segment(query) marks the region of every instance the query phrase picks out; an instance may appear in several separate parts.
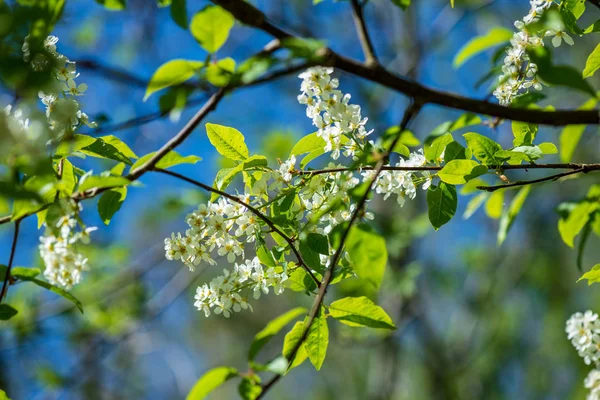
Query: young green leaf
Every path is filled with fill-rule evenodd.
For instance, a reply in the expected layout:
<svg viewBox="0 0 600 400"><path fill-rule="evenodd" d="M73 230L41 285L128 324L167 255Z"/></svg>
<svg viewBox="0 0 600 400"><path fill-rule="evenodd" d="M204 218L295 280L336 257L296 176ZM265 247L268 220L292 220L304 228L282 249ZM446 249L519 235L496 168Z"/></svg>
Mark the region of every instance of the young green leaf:
<svg viewBox="0 0 600 400"><path fill-rule="evenodd" d="M144 102L154 93L163 89L181 84L185 82L195 75L204 65L204 62L200 61L187 60L183 59L175 59L163 64L155 71L148 84L144 98Z"/></svg>
<svg viewBox="0 0 600 400"><path fill-rule="evenodd" d="M428 215L431 223L435 230L436 230L451 220L456 211L458 201L455 186L440 182L439 186L431 185L427 192Z"/></svg>
<svg viewBox="0 0 600 400"><path fill-rule="evenodd" d="M506 43L512 38L513 32L505 28L497 28L493 28L484 35L473 38L462 47L456 55L453 62L453 67L457 68L459 67L472 57L492 47Z"/></svg>
<svg viewBox="0 0 600 400"><path fill-rule="evenodd" d="M268 323L260 332L256 334L249 350L249 360L253 360L262 348L267 343L289 323L301 315L305 314L308 311L303 307L297 307L277 317Z"/></svg>
<svg viewBox="0 0 600 400"><path fill-rule="evenodd" d="M388 254L384 238L366 227L362 225L352 227L346 241L346 248L353 268L359 277L371 283L375 288L379 288L382 280L387 262Z"/></svg>
<svg viewBox="0 0 600 400"><path fill-rule="evenodd" d="M18 312L16 309L7 304L0 304L0 321L5 321L10 319L15 316Z"/></svg>
<svg viewBox="0 0 600 400"><path fill-rule="evenodd" d="M495 219L499 219L502 214L504 202L504 190L497 190L491 194L487 200L485 205L485 209L486 213L490 218Z"/></svg>
<svg viewBox="0 0 600 400"><path fill-rule="evenodd" d="M347 297L333 302L329 307L329 312L332 317L341 322L347 325L355 327L368 327L382 329L396 329L392 320L384 310L366 297Z"/></svg>
<svg viewBox="0 0 600 400"><path fill-rule="evenodd" d="M514 138L513 142L513 146L524 146L522 145L530 146L532 145L537 133L538 129L538 125L524 122L516 121L512 121L511 125Z"/></svg>
<svg viewBox="0 0 600 400"><path fill-rule="evenodd" d="M184 156L180 155L177 151L172 150L160 159L154 167L162 169L167 169L173 166L184 164L195 164L203 159L202 158L194 155ZM155 152L153 152L143 156L136 161L131 167L131 171L141 167L149 160L154 156Z"/></svg>
<svg viewBox="0 0 600 400"><path fill-rule="evenodd" d="M192 35L205 50L210 53L214 53L221 48L223 44L228 40L229 33L235 22L235 18L230 13L219 6L208 6L193 16L190 26L190 31Z"/></svg>
<svg viewBox="0 0 600 400"><path fill-rule="evenodd" d="M559 140L560 156L561 161L566 163L571 161L575 150L586 127L586 125L567 125L561 132ZM588 100L577 109L580 110L591 110L595 108L598 100L594 98Z"/></svg>
<svg viewBox="0 0 600 400"><path fill-rule="evenodd" d="M26 281L29 281L41 287L51 291L57 294L70 301L78 308L81 313L83 313L83 307L81 302L74 296L70 293L63 289L57 286L51 284L45 281L35 278L30 277L26 275L21 275L19 278Z"/></svg>
<svg viewBox="0 0 600 400"><path fill-rule="evenodd" d="M108 10L113 11L117 11L124 10L126 7L126 0L96 0L96 2L102 5Z"/></svg>
<svg viewBox="0 0 600 400"><path fill-rule="evenodd" d="M574 240L591 218L592 214L600 208L600 204L597 202L583 201L574 208L566 219L560 219L558 222L558 230L564 243L573 249L574 245Z"/></svg>
<svg viewBox="0 0 600 400"><path fill-rule="evenodd" d="M110 188L114 188L128 185L132 182L126 178L122 177L112 176L87 176L79 182L78 192L84 192L87 190L95 188L97 189Z"/></svg>
<svg viewBox="0 0 600 400"><path fill-rule="evenodd" d="M217 367L206 372L195 384L187 396L185 400L203 400L214 390L232 378L239 376L238 370L230 367Z"/></svg>
<svg viewBox="0 0 600 400"><path fill-rule="evenodd" d="M508 232L521 209L531 189L531 186L525 186L519 190L519 191L512 201L508 209L503 214L500 219L498 235L497 236L497 241L499 246L503 243L506 238Z"/></svg>
<svg viewBox="0 0 600 400"><path fill-rule="evenodd" d="M260 384L260 379L257 374L251 376L247 376L243 378L238 386L238 392L243 400L256 400L258 396L262 393L262 388Z"/></svg>
<svg viewBox="0 0 600 400"><path fill-rule="evenodd" d="M237 130L233 128L215 124L207 123L206 126L206 130L209 140L211 143L219 153L229 159L236 161L242 161L248 158L249 152L245 142L243 134Z"/></svg>
<svg viewBox="0 0 600 400"><path fill-rule="evenodd" d="M206 80L213 85L219 87L223 87L228 85L230 81L234 74L236 63L232 58L228 57L215 62L217 63L212 63L207 66L205 73Z"/></svg>
<svg viewBox="0 0 600 400"><path fill-rule="evenodd" d="M480 164L473 160L452 160L443 167L437 174L440 179L444 182L452 185L463 184L471 180L488 172L488 168Z"/></svg>
<svg viewBox="0 0 600 400"><path fill-rule="evenodd" d="M489 193L483 192L478 194L471 199L467 205L463 214L463 219L467 219L471 217L481 206L489 197Z"/></svg>
<svg viewBox="0 0 600 400"><path fill-rule="evenodd" d="M588 78L592 76L600 67L600 44L598 44L589 56L586 62L586 64L582 74L583 78Z"/></svg>
<svg viewBox="0 0 600 400"><path fill-rule="evenodd" d="M127 187L121 187L119 188L112 189L103 193L98 202L98 211L101 218L107 226L116 212L120 210L122 204L126 198L127 194Z"/></svg>
<svg viewBox="0 0 600 400"><path fill-rule="evenodd" d="M288 371L300 365L305 361L308 356L306 349L304 344L299 347L293 359L292 358L292 350L296 347L298 343L302 338L304 327L304 323L301 321L297 321L294 325L292 329L285 335L282 352L282 354L289 362Z"/></svg>
<svg viewBox="0 0 600 400"><path fill-rule="evenodd" d="M327 324L327 320L322 306L318 313L308 331L305 343L305 346L309 359L317 371L320 370L325 359L328 345L329 343L329 332Z"/></svg>
<svg viewBox="0 0 600 400"><path fill-rule="evenodd" d="M424 154L427 160L433 162L438 163L448 144L452 143L454 140L451 133L447 133L440 136L435 139L428 146L426 143L424 150Z"/></svg>
<svg viewBox="0 0 600 400"><path fill-rule="evenodd" d="M503 149L500 145L492 140L482 135L472 132L470 132L463 135L466 139L467 147L472 150L473 155L480 161L484 164L489 165L497 163L497 161L494 157L494 154Z"/></svg>
<svg viewBox="0 0 600 400"><path fill-rule="evenodd" d="M588 280L588 286L593 285L591 284L600 282L600 264L596 264L596 265L592 267L592 269L584 274L579 278L577 282L578 282L582 280Z"/></svg>
<svg viewBox="0 0 600 400"><path fill-rule="evenodd" d="M34 278L40 274L41 270L37 268L15 267L14 266L11 270L11 276L12 276L19 279L30 279Z"/></svg>

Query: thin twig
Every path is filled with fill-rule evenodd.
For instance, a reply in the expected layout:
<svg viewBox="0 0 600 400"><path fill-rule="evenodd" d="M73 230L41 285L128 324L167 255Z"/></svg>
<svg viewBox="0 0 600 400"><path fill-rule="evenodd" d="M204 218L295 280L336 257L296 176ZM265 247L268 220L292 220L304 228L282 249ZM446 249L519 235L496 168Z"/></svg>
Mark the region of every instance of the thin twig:
<svg viewBox="0 0 600 400"><path fill-rule="evenodd" d="M518 181L501 185L489 186L477 186L477 189L489 192L493 192L500 189L529 185L549 181L554 181L567 176L576 174L581 173L586 173L590 171L596 170L600 170L600 168L590 169L580 168L582 169L578 169L557 174L537 179L532 180Z"/></svg>
<svg viewBox="0 0 600 400"><path fill-rule="evenodd" d="M381 157L375 169L375 172L371 178L367 189L357 204L355 209L341 237L340 242L326 270L322 281L310 311L303 326L303 332L301 338L292 349L289 354L289 360L293 361L297 352L303 344L314 321L321 307L328 287L331 282L335 268L341 257L346 240L354 223L362 211L365 205L372 188L378 176L382 170L391 152L400 138L399 133L386 152ZM400 126L400 132L406 129L411 121L420 110L421 104L413 102L406 111ZM263 385L261 394L257 398L257 400L262 398L273 386L277 382L280 380L282 375L277 374Z"/></svg>
<svg viewBox="0 0 600 400"><path fill-rule="evenodd" d="M180 174L172 171L158 168L154 168L153 171L172 176L197 186L209 192L219 194L219 195L239 204L244 206L259 218L264 221L266 225L283 238L288 244L298 260L300 265L311 277L318 287L321 283L312 272L302 257L300 253L296 248L294 244L294 240L280 229L263 213L259 210L235 196Z"/></svg>
<svg viewBox="0 0 600 400"><path fill-rule="evenodd" d="M15 222L14 234L8 263L3 283L2 289L0 292L0 304L8 291L8 286L10 278L11 271L13 264L18 240L20 224L22 219L17 219Z"/></svg>
<svg viewBox="0 0 600 400"><path fill-rule="evenodd" d="M365 58L365 63L372 66L378 64L378 61L375 52L374 47L369 34L367 28L364 18L362 5L360 4L358 0L351 0L350 2L352 9L352 13L358 37L362 47Z"/></svg>
<svg viewBox="0 0 600 400"><path fill-rule="evenodd" d="M587 171L600 170L600 163L594 164L570 163L566 163L562 164L534 164L512 165L489 165L487 166L489 170L518 170L541 169L570 169L575 170L584 169ZM352 168L341 167L335 168L312 170L300 170L294 172L298 175L315 175L342 172L355 171L372 170L376 168L367 165L366 167ZM390 171L438 171L444 168L441 166L384 166L381 170Z"/></svg>
<svg viewBox="0 0 600 400"><path fill-rule="evenodd" d="M573 124L600 124L600 115L597 110L569 110L547 111L507 107L473 98L468 98L430 88L413 81L397 75L378 65L371 66L342 56L325 46L316 53L323 58L323 64L338 68L349 73L379 84L406 95L416 100L421 104L433 103L443 106L506 119L555 126L561 126ZM284 30L270 22L265 14L248 2L241 0L212 0L212 2L219 5L231 13L239 21L268 33L278 39L303 39Z"/></svg>

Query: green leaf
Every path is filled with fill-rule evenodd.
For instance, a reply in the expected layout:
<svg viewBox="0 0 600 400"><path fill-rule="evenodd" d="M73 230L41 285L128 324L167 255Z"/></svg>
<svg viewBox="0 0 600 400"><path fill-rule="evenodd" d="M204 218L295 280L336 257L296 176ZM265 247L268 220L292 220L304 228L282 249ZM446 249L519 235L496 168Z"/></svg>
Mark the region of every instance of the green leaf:
<svg viewBox="0 0 600 400"><path fill-rule="evenodd" d="M236 369L229 367L217 367L206 372L195 384L187 396L185 400L200 400L204 399L214 390L230 379L231 379L240 375Z"/></svg>
<svg viewBox="0 0 600 400"><path fill-rule="evenodd" d="M388 254L384 238L363 225L358 225L352 227L346 241L346 248L353 268L359 277L371 283L375 288L379 288L387 265Z"/></svg>
<svg viewBox="0 0 600 400"><path fill-rule="evenodd" d="M399 7L403 10L405 10L410 6L411 0L392 0L392 3Z"/></svg>
<svg viewBox="0 0 600 400"><path fill-rule="evenodd" d="M508 232L521 209L531 189L531 186L525 186L519 190L519 191L512 201L507 211L505 211L500 219L499 226L499 230L497 240L499 246L503 243L506 238Z"/></svg>
<svg viewBox="0 0 600 400"><path fill-rule="evenodd" d="M249 350L249 360L253 360L262 348L267 343L289 323L301 315L305 314L308 311L303 307L297 307L277 317L268 323L260 332L256 334Z"/></svg>
<svg viewBox="0 0 600 400"><path fill-rule="evenodd" d="M467 147L472 150L474 156L480 161L484 164L489 165L495 164L498 161L494 158L494 154L498 151L502 150L501 146L497 143L490 139L482 135L472 132L470 132L463 135L465 138L467 143Z"/></svg>
<svg viewBox="0 0 600 400"><path fill-rule="evenodd" d="M444 160L446 163L456 159L466 159L471 157L467 157L466 149L461 145L457 142L453 141L446 146L444 153Z"/></svg>
<svg viewBox="0 0 600 400"><path fill-rule="evenodd" d="M315 317L311 326L309 327L307 336L305 342L305 348L308 355L309 359L317 371L320 370L325 359L328 345L329 343L329 332L326 317L322 305L318 313Z"/></svg>
<svg viewBox="0 0 600 400"><path fill-rule="evenodd" d="M204 66L204 62L181 59L176 59L167 62L160 66L154 73L147 87L144 98L144 102L154 93L168 87L179 85L190 79L199 70Z"/></svg>
<svg viewBox="0 0 600 400"><path fill-rule="evenodd" d="M600 204L596 202L583 201L574 208L566 219L560 219L558 222L558 229L562 239L565 244L572 248L574 247L574 240L588 222L594 212L600 208Z"/></svg>
<svg viewBox="0 0 600 400"><path fill-rule="evenodd" d="M318 61L322 59L322 56L319 55L321 49L325 48L325 43L322 41L314 39L301 38L295 37L289 37L281 40L282 46L287 49L291 52L293 57L303 58L304 59L314 61Z"/></svg>
<svg viewBox="0 0 600 400"><path fill-rule="evenodd" d="M309 153L320 153L313 158L324 153L324 149L326 145L324 140L318 136L316 132L314 132L303 137L295 144L290 153L290 157L292 155L297 156ZM300 165L301 169L308 163L303 160Z"/></svg>
<svg viewBox="0 0 600 400"><path fill-rule="evenodd" d="M117 149L118 151L126 157L136 159L138 158L136 154L131 150L129 146L117 137L113 135L108 135L98 138Z"/></svg>
<svg viewBox="0 0 600 400"><path fill-rule="evenodd" d="M439 125L431 132L430 137L436 137L442 135L446 133L451 133L457 130L470 126L477 125L481 123L481 119L478 115L470 113L464 113L460 117L453 121L447 121Z"/></svg>
<svg viewBox="0 0 600 400"><path fill-rule="evenodd" d="M451 220L456 211L458 202L456 190L453 185L449 185L443 182L440 182L439 186L431 185L427 192L428 215L431 223L435 230L436 230Z"/></svg>
<svg viewBox="0 0 600 400"><path fill-rule="evenodd" d="M218 6L208 6L193 16L190 26L190 31L193 36L204 49L211 54L220 49L227 40L231 29L234 25L235 19L229 12Z"/></svg>
<svg viewBox="0 0 600 400"><path fill-rule="evenodd" d="M15 316L18 312L16 309L7 304L0 304L0 319L1 321L5 321L10 319Z"/></svg>
<svg viewBox="0 0 600 400"><path fill-rule="evenodd" d="M0 389L0 400L11 400L6 393L6 392Z"/></svg>
<svg viewBox="0 0 600 400"><path fill-rule="evenodd" d="M584 30L584 34L587 34L595 32L600 32L600 20L597 21Z"/></svg>
<svg viewBox="0 0 600 400"><path fill-rule="evenodd" d="M171 4L170 13L172 19L177 25L186 30L188 29L187 14L186 0L171 0Z"/></svg>
<svg viewBox="0 0 600 400"><path fill-rule="evenodd" d="M596 264L596 265L592 267L592 269L584 274L579 278L577 282L578 282L584 279L588 280L588 286L593 285L591 284L600 282L600 264Z"/></svg>
<svg viewBox="0 0 600 400"><path fill-rule="evenodd" d="M262 392L262 388L260 384L260 378L258 378L258 375L254 375L250 377L247 376L242 379L238 387L238 392L243 400L255 400Z"/></svg>
<svg viewBox="0 0 600 400"><path fill-rule="evenodd" d="M499 219L502 214L504 202L504 190L497 190L491 194L487 200L485 205L485 209L486 213L490 218L495 219Z"/></svg>
<svg viewBox="0 0 600 400"><path fill-rule="evenodd" d="M216 149L219 153L229 159L237 161L242 161L248 158L249 152L245 142L243 134L237 130L233 128L220 125L207 123L206 126L206 131L210 142Z"/></svg>
<svg viewBox="0 0 600 400"><path fill-rule="evenodd" d="M95 188L98 189L118 187L125 186L132 182L128 179L123 177L111 176L87 176L86 178L81 180L79 184L78 191L80 192L84 192L87 190Z"/></svg>
<svg viewBox="0 0 600 400"><path fill-rule="evenodd" d="M222 87L226 86L230 81L231 77L234 75L236 63L232 58L228 57L218 61L218 62L209 64L206 69L205 73L206 79L210 83L218 87Z"/></svg>
<svg viewBox="0 0 600 400"><path fill-rule="evenodd" d="M122 10L126 8L126 0L96 0L96 2L104 6L107 10L116 11Z"/></svg>
<svg viewBox="0 0 600 400"><path fill-rule="evenodd" d="M316 253L324 255L329 255L329 243L327 237L321 234L315 233L308 233L305 240L306 244L312 248Z"/></svg>
<svg viewBox="0 0 600 400"><path fill-rule="evenodd" d="M507 162L508 164L515 165L521 164L523 162L528 162L532 160L528 155L523 152L512 151L508 150L501 150L494 154L495 159L499 162Z"/></svg>
<svg viewBox="0 0 600 400"><path fill-rule="evenodd" d="M76 178L73 164L66 158L62 158L60 162L62 162L62 174L57 186L59 187L59 189L65 196L70 197L73 193L77 180Z"/></svg>
<svg viewBox="0 0 600 400"><path fill-rule="evenodd" d="M587 125L567 125L562 131L559 138L560 158L562 162L566 163L571 162L573 154ZM593 110L597 104L598 100L594 98L588 100L577 109L580 110Z"/></svg>
<svg viewBox="0 0 600 400"><path fill-rule="evenodd" d="M164 156L159 160L155 167L161 169L167 169L174 166L182 164L195 164L202 160L202 158L194 155L184 156L180 155L177 151L172 150ZM154 156L155 152L153 152L143 156L136 161L131 167L131 171L141 167L149 160Z"/></svg>
<svg viewBox="0 0 600 400"><path fill-rule="evenodd" d="M493 28L484 35L473 38L462 47L456 55L453 61L453 67L458 68L459 67L472 57L492 47L508 42L513 37L513 32L508 29L495 27L497 28Z"/></svg>
<svg viewBox="0 0 600 400"><path fill-rule="evenodd" d="M556 154L558 153L558 149L554 143L549 142L545 142L543 143L542 143L537 146L543 154L548 155L552 154Z"/></svg>
<svg viewBox="0 0 600 400"><path fill-rule="evenodd" d="M463 214L463 219L467 219L471 217L481 206L484 202L488 199L489 195L486 191L478 194L471 199L467 205Z"/></svg>
<svg viewBox="0 0 600 400"><path fill-rule="evenodd" d="M119 188L112 189L103 193L98 202L98 211L101 218L107 226L116 212L120 210L122 204L126 198L127 194L127 187L121 187Z"/></svg>
<svg viewBox="0 0 600 400"><path fill-rule="evenodd" d="M569 87L587 93L593 97L597 97L595 91L589 83L583 79L579 71L569 66L556 66L552 64L550 52L547 48L541 47L536 47L534 50L528 53L531 59L538 67L538 75L546 84Z"/></svg>
<svg viewBox="0 0 600 400"><path fill-rule="evenodd" d="M598 44L589 56L586 62L586 65L584 69L582 74L583 78L588 78L592 76L600 67L600 44Z"/></svg>
<svg viewBox="0 0 600 400"><path fill-rule="evenodd" d="M520 146L525 145L529 146L532 145L537 133L538 129L538 125L524 122L516 121L512 121L511 125L514 138L513 143L514 146Z"/></svg>
<svg viewBox="0 0 600 400"><path fill-rule="evenodd" d="M101 158L111 159L119 162L123 162L129 165L133 164L132 163L129 157L121 152L114 146L106 142L102 139L98 138L91 144L85 147L79 149L79 152L91 156ZM130 149L127 147L128 151L132 153Z"/></svg>
<svg viewBox="0 0 600 400"><path fill-rule="evenodd" d="M439 163L441 159L441 155L444 154L444 149L445 151L447 145L453 142L454 140L451 133L447 133L438 137L432 141L430 145L425 144L424 154L427 160L432 162Z"/></svg>
<svg viewBox="0 0 600 400"><path fill-rule="evenodd" d="M304 322L299 321L294 324L292 329L285 335L282 352L282 355L289 361L289 365L288 370L296 367L300 365L305 361L308 356L306 349L304 345L300 345L293 359L291 359L292 355L292 351L298 344L302 337L304 329Z"/></svg>
<svg viewBox="0 0 600 400"><path fill-rule="evenodd" d="M255 155L246 159L235 167L231 168L226 168L219 171L216 177L213 185L220 190L225 190L238 173L254 168L267 167L268 163L267 159L263 156ZM218 194L213 194L212 199L218 198Z"/></svg>
<svg viewBox="0 0 600 400"><path fill-rule="evenodd" d="M12 276L19 279L30 279L34 278L40 274L41 270L37 268L14 267L13 267L11 270L11 276Z"/></svg>
<svg viewBox="0 0 600 400"><path fill-rule="evenodd" d="M347 297L333 302L329 307L329 312L332 317L347 325L355 327L368 327L382 329L396 329L392 320L384 310L366 297Z"/></svg>
<svg viewBox="0 0 600 400"><path fill-rule="evenodd" d="M51 291L70 301L78 308L81 313L83 313L83 307L81 302L74 296L70 293L63 289L57 286L51 284L47 282L36 278L32 278L28 276L23 275L19 278L25 281L29 281L41 287Z"/></svg>
<svg viewBox="0 0 600 400"><path fill-rule="evenodd" d="M453 160L443 166L443 168L437 173L438 176L443 182L454 185L459 184L463 184L483 174L487 173L488 168L480 164L473 160Z"/></svg>

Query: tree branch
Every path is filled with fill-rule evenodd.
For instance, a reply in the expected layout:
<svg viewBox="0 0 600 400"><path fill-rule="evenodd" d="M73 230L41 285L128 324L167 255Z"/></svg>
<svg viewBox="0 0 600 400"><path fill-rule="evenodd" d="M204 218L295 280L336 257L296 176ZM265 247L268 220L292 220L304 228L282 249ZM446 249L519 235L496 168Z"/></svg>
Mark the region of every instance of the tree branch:
<svg viewBox="0 0 600 400"><path fill-rule="evenodd" d="M309 331L321 307L328 287L331 282L335 268L341 257L346 240L354 223L362 211L374 184L378 176L383 169L384 165L393 149L400 138L400 134L398 134L386 152L381 157L375 169L375 171L364 194L359 201L343 233L338 246L334 254L324 275L317 294L303 327L303 333L300 340L298 341L289 354L289 359L294 360L296 354L305 341ZM400 126L399 133L407 128L410 122L420 110L421 104L413 102L406 111ZM283 375L277 374L263 386L261 394L257 398L257 400L262 398Z"/></svg>
<svg viewBox="0 0 600 400"><path fill-rule="evenodd" d="M379 65L371 66L349 59L338 54L329 48L322 48L317 55L323 56L323 63L379 84L406 95L423 104L431 103L451 108L512 120L555 126L562 126L572 124L600 124L600 115L598 110L573 110L545 111L507 107L481 100L469 98L432 89L413 81L396 75ZM300 38L287 32L271 23L262 12L248 2L241 0L212 0L212 2L219 5L231 13L238 21L262 30L279 39Z"/></svg>
<svg viewBox="0 0 600 400"><path fill-rule="evenodd" d="M361 44L365 58L365 63L370 66L378 65L378 62L372 42L368 32L364 18L362 6L358 0L351 0L350 2L352 9L352 13L354 22L359 40Z"/></svg>
<svg viewBox="0 0 600 400"><path fill-rule="evenodd" d="M15 226L12 244L8 263L1 291L0 292L0 304L8 291L8 286L10 278L11 270L13 265L19 233L21 219L17 219L15 222Z"/></svg>
<svg viewBox="0 0 600 400"><path fill-rule="evenodd" d="M311 277L318 287L321 283L312 272L294 245L294 240L275 225L266 215L256 208L235 196L195 180L178 173L163 169L157 168L152 168L153 171L172 176L197 186L209 192L218 194L245 207L253 213L275 232L284 238L295 255L300 265Z"/></svg>
<svg viewBox="0 0 600 400"><path fill-rule="evenodd" d="M593 171L600 170L600 166L597 165L593 168L582 168L553 175L537 179L532 180L518 181L501 185L489 186L477 186L477 189L482 190L489 192L493 192L500 189L529 185L549 181L554 181L567 176L582 173L588 173L589 171Z"/></svg>

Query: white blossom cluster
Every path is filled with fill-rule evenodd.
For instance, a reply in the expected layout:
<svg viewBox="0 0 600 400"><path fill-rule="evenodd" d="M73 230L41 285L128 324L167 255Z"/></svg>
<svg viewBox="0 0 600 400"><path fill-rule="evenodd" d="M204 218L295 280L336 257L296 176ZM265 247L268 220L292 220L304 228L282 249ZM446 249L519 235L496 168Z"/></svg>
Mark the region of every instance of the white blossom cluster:
<svg viewBox="0 0 600 400"><path fill-rule="evenodd" d="M195 306L207 315L214 313L229 317L231 313L251 308L246 299L251 291L255 298L273 288L276 295L281 293L290 273L296 269L310 267L296 265L295 260L279 259L275 266L262 264L259 258L247 260L247 247L261 241L263 236L273 231L255 212L257 210L267 218L282 217L279 213L286 213L286 225L297 239L312 232L327 236L337 226L351 219L357 206L352 196L353 190L363 183L372 181L374 171L365 169L361 172L340 170L343 166L331 163L325 168L338 170L316 174L304 173L296 169L297 158L292 154L277 170L262 169L246 181L245 192L237 197L244 204L222 197L218 201L205 203L186 217L188 228L184 233L173 233L165 241L165 254L167 259L180 261L192 271L200 264L217 265L216 257L225 257L228 263L235 265L234 269L225 269L222 275L197 288ZM354 157L363 151L363 146L376 147L364 141L370 133L365 130L366 118L362 118L359 106L349 104L350 95L337 90L339 81L331 77L333 68L313 67L300 75L302 82L299 103L307 105L307 114L318 128L318 134L325 142L323 151L330 153L331 159L337 159L343 150L345 156ZM374 184L375 191L386 198L393 194L397 195L399 204L403 204L406 197L414 199L419 183L426 190L432 182L428 172L402 171L383 171ZM422 149L397 162L396 167L419 167L427 164ZM319 254L321 266L328 266L336 249L329 246L329 254ZM358 217L363 220L373 219L373 213L362 210ZM273 211L290 196L294 199L286 202L285 210ZM342 264L348 260L345 252L341 258ZM243 204L251 205L255 210L251 210ZM246 259L244 263L237 262Z"/></svg>
<svg viewBox="0 0 600 400"><path fill-rule="evenodd" d="M52 75L55 79L45 90L38 93L39 97L46 108L46 114L50 128L56 135L60 136L74 132L77 127L84 125L95 127L95 123L89 121L88 115L81 110L79 103L75 98L84 94L88 86L84 83L77 84L74 80L80 76L76 69L76 65L65 56L57 52L56 47L58 40L57 36L48 36L43 43L45 52L32 55L28 36L23 45L23 57L26 62L30 62L33 69L42 71L52 67Z"/></svg>
<svg viewBox="0 0 600 400"><path fill-rule="evenodd" d="M9 156L17 156L28 155L32 157L40 157L45 154L45 144L48 133L45 124L34 118L30 118L26 110L9 105L0 110L0 159L4 164Z"/></svg>
<svg viewBox="0 0 600 400"><path fill-rule="evenodd" d="M568 338L579 354L587 365L594 364L596 368L592 370L584 380L584 386L591 391L587 396L587 400L600 400L600 320L598 315L589 310L584 313L578 312L572 315L566 324L566 332Z"/></svg>
<svg viewBox="0 0 600 400"><path fill-rule="evenodd" d="M514 34L510 41L511 45L507 52L502 69L503 74L499 78L500 83L493 93L501 105L509 105L515 97L523 90L527 90L532 87L537 90L542 90L542 84L537 75L537 65L530 61L527 51L533 48L544 46L543 37L553 37L552 44L556 47L560 46L563 40L570 45L574 43L571 37L565 32L561 30L548 30L538 33L531 32L528 28L529 24L539 21L544 12L554 4L554 0L530 0L531 9L523 19L515 22L515 27L520 30Z"/></svg>
<svg viewBox="0 0 600 400"><path fill-rule="evenodd" d="M216 314L222 314L228 318L232 312L238 312L247 309L253 310L246 297L242 297L242 293L252 291L255 299L260 298L261 293L269 294L271 286L277 296L284 291L283 283L289 278L285 272L276 272L274 268L263 269L257 256L252 260L247 260L241 264L235 264L234 271L230 273L226 268L222 275L212 279L210 283L197 287L194 305L200 310L204 311L206 317L210 316L211 310Z"/></svg>
<svg viewBox="0 0 600 400"><path fill-rule="evenodd" d="M192 271L202 262L211 265L217 265L212 253L226 258L229 263L233 263L239 258L243 259L245 254L245 244L254 242L263 232L255 214L242 205L225 198L221 198L216 202L210 202L200 205L197 210L187 215L186 220L189 228L183 236L180 232L165 239L166 258L170 260L180 260ZM264 270L258 258L236 265L232 273L225 269L224 274L213 279L209 284L205 284L197 288L195 306L209 316L211 312L229 317L232 311L238 312L244 309L251 309L243 293L252 290L255 298L259 298L261 292L268 293L271 286L277 295L283 291L282 283L289 279L285 272L277 273L272 267ZM240 199L247 204L253 201L249 193ZM262 190L260 181L257 185Z"/></svg>
<svg viewBox="0 0 600 400"><path fill-rule="evenodd" d="M298 101L307 106L306 115L313 120L313 124L318 128L317 135L323 139L326 143L325 151L332 152L331 156L334 160L339 158L340 152L343 148L345 156L354 156L356 150L360 149L368 135L372 132L365 129L367 118L362 118L360 105L349 104L351 96L338 90L339 80L330 78L334 68L317 66L310 68L298 76L303 80L301 84L301 93L298 97Z"/></svg>
<svg viewBox="0 0 600 400"><path fill-rule="evenodd" d="M81 230L77 230L78 223L75 216L80 210L77 206L73 206L73 210L71 214L65 215L59 218L52 230L47 227L45 236L40 237L39 251L45 266L44 275L49 282L54 285L58 285L68 289L79 283L82 277L82 271L88 270L87 261L89 260L78 251L77 246L80 243L89 243L89 234L97 228L92 227Z"/></svg>

